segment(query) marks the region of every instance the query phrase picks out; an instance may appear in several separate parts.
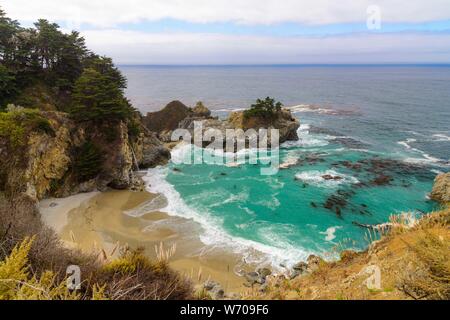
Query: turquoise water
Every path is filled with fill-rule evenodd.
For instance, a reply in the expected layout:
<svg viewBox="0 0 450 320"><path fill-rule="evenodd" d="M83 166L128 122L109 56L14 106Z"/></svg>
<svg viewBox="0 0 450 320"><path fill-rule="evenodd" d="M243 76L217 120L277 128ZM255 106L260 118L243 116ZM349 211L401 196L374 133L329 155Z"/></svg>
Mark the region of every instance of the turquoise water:
<svg viewBox="0 0 450 320"><path fill-rule="evenodd" d="M166 78L160 68L134 67L124 73L131 79L129 96L133 102L144 110L148 107L139 104L144 95L140 90L132 88L137 78L151 86L156 73L161 94L154 93L156 100L163 100L171 85L182 86L174 78L181 82L181 76L187 72L194 81L186 82L181 100L188 102L200 98L196 94L204 89L207 105L212 106L218 116L225 117L229 110L247 106L252 95L270 95L274 94L290 108L303 124L299 130L300 141L287 143L280 147L281 162L297 163L273 176L262 176L259 171L263 165L243 164L236 168L223 165L187 165L171 163L168 167L153 169L149 172L148 180L151 190L163 192L169 199L168 212L193 219L203 226L202 240L209 245L227 247L245 253L248 260L260 255L254 254L253 248L274 264L290 264L306 258L310 252L327 256L345 248L364 249L374 237L354 223L377 224L388 221L390 215L411 212L414 218L438 207L427 198L437 173L449 171L450 133L448 122L450 118L450 67L327 67L207 68L168 68ZM173 153L174 160L179 158L182 153L179 149ZM326 175L339 178L332 180L325 179ZM213 84L207 83L206 79L214 79Z"/></svg>

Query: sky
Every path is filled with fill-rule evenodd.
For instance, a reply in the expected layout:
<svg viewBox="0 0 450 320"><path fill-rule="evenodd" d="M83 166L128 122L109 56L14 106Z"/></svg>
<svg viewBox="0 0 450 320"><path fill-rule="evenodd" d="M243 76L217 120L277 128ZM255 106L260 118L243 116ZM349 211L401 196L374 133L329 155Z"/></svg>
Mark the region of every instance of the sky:
<svg viewBox="0 0 450 320"><path fill-rule="evenodd" d="M41 0L37 1L23 0L0 0L0 5L10 17L29 27L36 19L43 18L56 22L65 30L78 30L86 39L89 48L98 53L111 56L117 64L185 65L222 64L361 64L398 63L450 63L450 0L239 0Z"/></svg>

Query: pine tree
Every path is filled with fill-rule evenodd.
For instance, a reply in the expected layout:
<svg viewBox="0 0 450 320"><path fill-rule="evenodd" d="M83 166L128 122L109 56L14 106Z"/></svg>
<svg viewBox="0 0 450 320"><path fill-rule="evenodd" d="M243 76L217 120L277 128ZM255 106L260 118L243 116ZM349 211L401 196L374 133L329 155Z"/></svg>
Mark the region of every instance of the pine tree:
<svg viewBox="0 0 450 320"><path fill-rule="evenodd" d="M76 82L74 87L73 100L74 106L71 111L72 117L79 121L96 121L98 122L108 120L125 120L130 114L132 110L128 101L124 98L122 89L113 76L107 73L103 74L91 68L85 70L81 76Z"/></svg>

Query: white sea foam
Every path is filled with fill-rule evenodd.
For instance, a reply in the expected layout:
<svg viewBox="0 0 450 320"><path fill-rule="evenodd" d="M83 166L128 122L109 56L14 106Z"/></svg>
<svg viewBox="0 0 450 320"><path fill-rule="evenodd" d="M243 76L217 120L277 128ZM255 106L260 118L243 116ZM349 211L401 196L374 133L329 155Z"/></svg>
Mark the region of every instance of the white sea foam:
<svg viewBox="0 0 450 320"><path fill-rule="evenodd" d="M325 240L331 242L336 238L335 231L336 233L337 229L341 229L343 227L337 226L333 227L328 228L325 232L320 232L320 234L322 234L326 235Z"/></svg>
<svg viewBox="0 0 450 320"><path fill-rule="evenodd" d="M141 217L147 213L159 210L167 206L167 199L162 195L158 195L153 199L145 203L137 208L130 210L124 211L124 215L125 214L132 217Z"/></svg>
<svg viewBox="0 0 450 320"><path fill-rule="evenodd" d="M287 141L281 145L281 148L292 148L297 147L310 148L314 148L326 146L329 144L328 137L324 137L314 136L310 135L310 124L301 124L297 132L299 140L295 141Z"/></svg>
<svg viewBox="0 0 450 320"><path fill-rule="evenodd" d="M294 157L290 156L286 158L279 166L280 169L287 169L298 164L299 160L297 157Z"/></svg>
<svg viewBox="0 0 450 320"><path fill-rule="evenodd" d="M450 136L448 136L444 134L433 134L433 137L436 138L435 141L450 141Z"/></svg>
<svg viewBox="0 0 450 320"><path fill-rule="evenodd" d="M328 114L332 114L334 110L327 108L320 107L316 105L302 104L298 105L297 105L289 107L288 108L291 112L296 113L309 113Z"/></svg>
<svg viewBox="0 0 450 320"><path fill-rule="evenodd" d="M146 183L148 191L154 193L161 193L168 199L168 205L160 210L172 216L177 216L193 220L202 226L203 231L200 235L200 240L206 245L227 248L243 255L246 262L260 264L269 263L275 269L279 268L280 264L284 264L290 266L299 261L305 260L312 252L308 252L281 242L274 242L271 246L254 241L232 236L227 233L221 226L221 221L205 212L200 213L187 205L175 189L166 179L169 168L157 167L159 168L149 169L147 175L143 178Z"/></svg>
<svg viewBox="0 0 450 320"><path fill-rule="evenodd" d="M246 108L239 108L227 109L223 108L221 109L216 109L211 111L214 112L237 112L246 110Z"/></svg>
<svg viewBox="0 0 450 320"><path fill-rule="evenodd" d="M281 204L277 197L278 194L279 196L279 193L277 193L270 196L270 199L265 199L259 200L253 203L255 204L263 206L273 211L275 211Z"/></svg>
<svg viewBox="0 0 450 320"><path fill-rule="evenodd" d="M331 108L326 106L322 106L307 104L299 104L301 105L290 106L292 107L287 107L291 112L296 113L314 113L328 115L349 115L356 114L358 113L354 110L340 110Z"/></svg>
<svg viewBox="0 0 450 320"><path fill-rule="evenodd" d="M360 181L354 177L347 175L342 174L337 172L333 170L322 171L314 170L311 171L307 171L301 172L295 175L295 178L304 182L321 187L333 188L345 183L355 184ZM327 175L334 177L339 177L342 179L332 179L328 180L323 177Z"/></svg>
<svg viewBox="0 0 450 320"><path fill-rule="evenodd" d="M403 146L404 147L408 150L419 154L423 157L421 158L408 157L403 160L406 162L417 164L431 164L429 163L436 164L446 166L450 165L449 161L445 161L445 160L434 157L421 150L417 148L412 147L411 144L417 142L417 140L412 138L409 138L404 141L399 141L398 144Z"/></svg>

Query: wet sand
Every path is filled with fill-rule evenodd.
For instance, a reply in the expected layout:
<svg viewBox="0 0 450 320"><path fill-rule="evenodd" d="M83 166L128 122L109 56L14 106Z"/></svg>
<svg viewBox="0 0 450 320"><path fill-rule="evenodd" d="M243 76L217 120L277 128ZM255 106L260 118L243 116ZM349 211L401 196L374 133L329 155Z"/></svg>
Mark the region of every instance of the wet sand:
<svg viewBox="0 0 450 320"><path fill-rule="evenodd" d="M109 191L104 193L95 193L83 194L63 199L48 199L40 202L40 209L43 221L57 232L61 238L68 246L80 248L88 252L93 250L104 249L107 254L113 257L119 254L117 247L127 245L133 248L143 247L150 258L155 259L156 255L155 247L163 243L165 248L176 245L176 252L170 260L170 264L174 269L191 278L196 283L202 283L209 279L220 283L227 293L232 292L237 293L245 290L243 278L237 276L234 272L235 267L240 265L241 257L223 249L205 246L199 239L201 228L198 224L190 220L172 216L157 210L166 206L166 201L163 196L144 192L118 191Z"/></svg>

